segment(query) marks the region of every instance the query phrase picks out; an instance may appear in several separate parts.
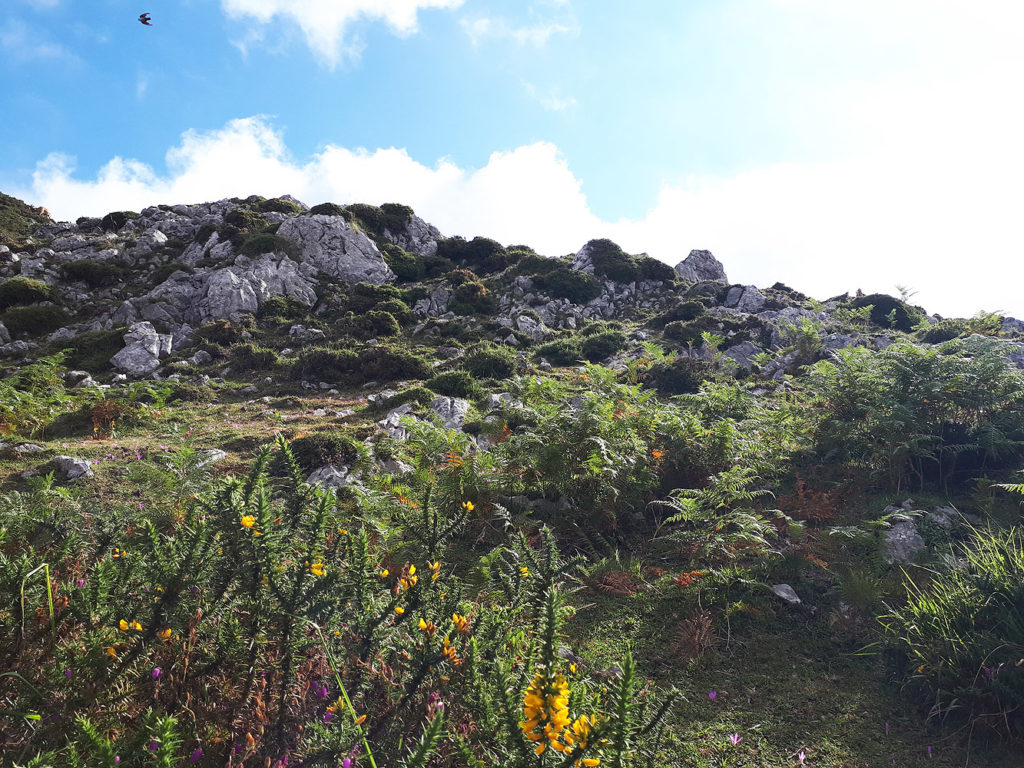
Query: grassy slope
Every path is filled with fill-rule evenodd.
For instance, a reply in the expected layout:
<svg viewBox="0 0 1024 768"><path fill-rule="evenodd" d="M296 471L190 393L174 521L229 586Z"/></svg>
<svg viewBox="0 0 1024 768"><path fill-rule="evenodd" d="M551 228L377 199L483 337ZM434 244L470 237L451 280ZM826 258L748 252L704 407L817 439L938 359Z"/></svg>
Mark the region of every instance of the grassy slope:
<svg viewBox="0 0 1024 768"><path fill-rule="evenodd" d="M615 664L631 644L642 676L659 688L677 687L685 695L674 712L659 766L739 766L751 768L797 765L796 754L803 748L807 764L822 768L870 768L889 765L907 766L927 758L927 747L932 746L931 764L950 768L966 764L969 733L929 726L921 714L907 708L879 656L857 653L874 638L863 622L852 628L830 626L835 619L812 574L792 580L806 604L794 609L767 595L755 602L759 607L717 631L717 648L689 661L680 649L681 620L697 610L697 593L677 589L669 576L643 562L622 566L636 586L632 594L613 594L588 587L575 595L578 612L565 629L585 661L582 672L592 673ZM141 515L155 514L172 491L145 458L185 443L197 449L220 448L229 453L212 471L216 476L243 472L259 446L279 432L291 436L314 429L364 422L375 416L361 401L366 392L359 390L336 396L274 398L270 404L248 402L226 393L213 403L180 403L152 415L152 422L100 441L81 435L39 441L50 451L31 463L40 464L47 455L66 453L99 462L87 493L102 503L138 503ZM1018 748L976 738L970 749L970 764L1006 768L1020 766ZM0 459L0 481L8 488L19 486L25 461ZM808 548L831 560L838 554L829 541L814 542ZM350 418L312 415L318 408L357 410ZM863 505L877 506L880 501L860 499L850 509ZM736 747L727 740L733 732L744 738Z"/></svg>

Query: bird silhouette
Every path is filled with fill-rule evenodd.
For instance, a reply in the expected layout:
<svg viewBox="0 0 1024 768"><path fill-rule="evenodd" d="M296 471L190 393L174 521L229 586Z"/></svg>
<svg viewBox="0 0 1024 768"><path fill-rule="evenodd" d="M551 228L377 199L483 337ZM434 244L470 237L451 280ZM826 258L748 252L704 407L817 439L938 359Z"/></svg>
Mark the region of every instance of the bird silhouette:
<svg viewBox="0 0 1024 768"><path fill-rule="evenodd" d="M148 26L152 26L151 21L151 13L141 13L138 20L144 25Z"/></svg>

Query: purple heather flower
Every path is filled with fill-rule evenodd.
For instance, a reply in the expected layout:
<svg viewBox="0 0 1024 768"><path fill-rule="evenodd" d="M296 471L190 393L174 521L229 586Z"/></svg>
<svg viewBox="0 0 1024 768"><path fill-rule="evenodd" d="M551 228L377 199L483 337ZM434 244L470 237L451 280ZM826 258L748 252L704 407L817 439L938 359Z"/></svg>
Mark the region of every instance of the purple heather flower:
<svg viewBox="0 0 1024 768"><path fill-rule="evenodd" d="M804 765L806 756L806 754L804 750L800 750L797 756L799 760L800 765Z"/></svg>
<svg viewBox="0 0 1024 768"><path fill-rule="evenodd" d="M929 759L932 758L932 746L928 744L927 751L927 752Z"/></svg>
<svg viewBox="0 0 1024 768"><path fill-rule="evenodd" d="M191 753L190 759L190 763L195 763L199 762L203 755L203 750L198 747Z"/></svg>
<svg viewBox="0 0 1024 768"><path fill-rule="evenodd" d="M314 690L316 696L321 699L327 698L328 694L328 688L325 684L321 683Z"/></svg>
<svg viewBox="0 0 1024 768"><path fill-rule="evenodd" d="M342 764L343 768L352 768L353 762L351 757L345 757Z"/></svg>
<svg viewBox="0 0 1024 768"><path fill-rule="evenodd" d="M328 711L324 713L322 720L325 724L330 723L333 718L333 712Z"/></svg>
<svg viewBox="0 0 1024 768"><path fill-rule="evenodd" d="M890 730L890 727L889 722L885 721L885 731L886 735L888 735Z"/></svg>
<svg viewBox="0 0 1024 768"><path fill-rule="evenodd" d="M158 667L154 667L151 673L152 680L157 680L161 676L162 670Z"/></svg>
<svg viewBox="0 0 1024 768"><path fill-rule="evenodd" d="M115 756L114 761L116 763L120 763L120 758L119 756Z"/></svg>
<svg viewBox="0 0 1024 768"><path fill-rule="evenodd" d="M84 578L78 578L76 582L76 586L80 588L85 586L86 582Z"/></svg>
<svg viewBox="0 0 1024 768"><path fill-rule="evenodd" d="M148 745L149 750L156 752L159 748L159 743L155 740L151 740Z"/></svg>
<svg viewBox="0 0 1024 768"><path fill-rule="evenodd" d="M744 738L737 733L731 733L728 738L730 742L733 746L737 745Z"/></svg>
<svg viewBox="0 0 1024 768"><path fill-rule="evenodd" d="M70 678L72 677L74 673L71 669L65 669L64 674L66 678Z"/></svg>
<svg viewBox="0 0 1024 768"><path fill-rule="evenodd" d="M709 691L708 696L711 701L715 701L717 697L717 692L716 690L713 690Z"/></svg>

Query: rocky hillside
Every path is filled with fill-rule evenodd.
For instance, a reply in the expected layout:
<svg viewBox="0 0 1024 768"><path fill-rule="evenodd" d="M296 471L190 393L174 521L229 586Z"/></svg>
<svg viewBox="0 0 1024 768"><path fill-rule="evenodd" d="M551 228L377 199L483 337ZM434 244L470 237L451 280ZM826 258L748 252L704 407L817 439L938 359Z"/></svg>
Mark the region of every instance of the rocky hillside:
<svg viewBox="0 0 1024 768"><path fill-rule="evenodd" d="M291 197L235 199L197 205L165 205L70 222L52 223L44 212L4 196L0 213L0 355L12 361L66 348L91 376L137 377L174 375L176 369L213 373L223 369L228 345L214 340L218 328L236 328L238 339L283 363L308 346L366 347L402 337L455 355L451 348L484 341L510 348L544 365L567 365L583 358L623 368L643 342L654 341L722 369L776 379L837 349L859 345L882 348L900 333L933 345L976 333L1008 340L1004 354L1024 366L1023 323L1008 317L980 316L968 320L942 319L889 295L844 296L817 302L780 283L767 288L730 284L722 264L708 251L693 251L673 269L645 255L629 255L606 239L587 242L575 255L547 259L526 246L505 246L486 238L447 238L404 206L320 205L311 209ZM332 376L305 367L302 378L316 385ZM251 320L268 316L282 320L272 330Z"/></svg>

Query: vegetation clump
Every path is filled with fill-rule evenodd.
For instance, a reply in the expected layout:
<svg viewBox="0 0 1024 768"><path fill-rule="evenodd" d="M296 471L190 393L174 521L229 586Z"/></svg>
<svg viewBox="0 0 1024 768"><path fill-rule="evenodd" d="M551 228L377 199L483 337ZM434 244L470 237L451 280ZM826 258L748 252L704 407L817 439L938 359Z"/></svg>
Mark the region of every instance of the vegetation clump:
<svg viewBox="0 0 1024 768"><path fill-rule="evenodd" d="M64 310L56 306L44 304L37 304L28 306L14 306L0 314L0 322L13 334L26 333L32 335L37 335L50 332L63 327L69 323L71 318Z"/></svg>
<svg viewBox="0 0 1024 768"><path fill-rule="evenodd" d="M855 298L849 305L854 308L871 307L870 314L871 322L880 327L893 329L907 333L911 332L917 324L923 317L920 311L901 300L885 294L871 294Z"/></svg>
<svg viewBox="0 0 1024 768"><path fill-rule="evenodd" d="M461 360L460 364L469 374L478 379L505 379L513 375L516 365L515 354L506 347L499 347L491 345L482 345L469 353Z"/></svg>
<svg viewBox="0 0 1024 768"><path fill-rule="evenodd" d="M98 262L86 259L64 263L61 268L62 273L66 280L85 282L90 288L98 288L105 285L109 285L124 277L127 270L123 267L107 262Z"/></svg>
<svg viewBox="0 0 1024 768"><path fill-rule="evenodd" d="M40 281L24 277L13 277L0 284L0 312L14 306L27 305L44 302L53 302L56 298L56 293L52 287Z"/></svg>
<svg viewBox="0 0 1024 768"><path fill-rule="evenodd" d="M451 397L476 398L482 394L482 389L471 374L465 370L453 370L438 374L427 380L426 385L429 389L439 394Z"/></svg>

